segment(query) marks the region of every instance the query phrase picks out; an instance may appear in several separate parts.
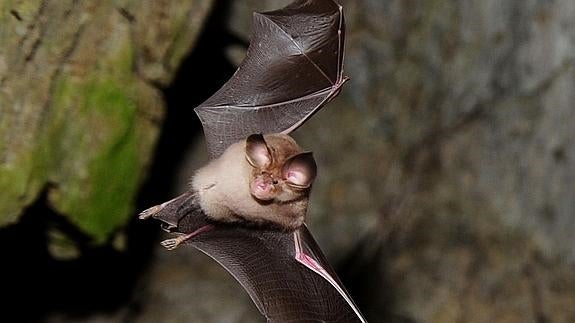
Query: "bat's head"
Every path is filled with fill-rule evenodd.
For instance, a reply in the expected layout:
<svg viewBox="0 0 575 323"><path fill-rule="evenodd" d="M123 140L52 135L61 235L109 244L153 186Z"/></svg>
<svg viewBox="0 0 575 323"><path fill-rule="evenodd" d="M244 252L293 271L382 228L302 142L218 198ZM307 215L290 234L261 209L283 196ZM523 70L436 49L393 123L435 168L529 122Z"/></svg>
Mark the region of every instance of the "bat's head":
<svg viewBox="0 0 575 323"><path fill-rule="evenodd" d="M292 138L284 134L273 134L267 135L255 134L249 136L246 140L246 159L253 168L252 175L250 179L250 191L253 197L261 201L267 201L288 202L308 196L309 191L317 172L317 167L311 152L302 152L302 150Z"/></svg>

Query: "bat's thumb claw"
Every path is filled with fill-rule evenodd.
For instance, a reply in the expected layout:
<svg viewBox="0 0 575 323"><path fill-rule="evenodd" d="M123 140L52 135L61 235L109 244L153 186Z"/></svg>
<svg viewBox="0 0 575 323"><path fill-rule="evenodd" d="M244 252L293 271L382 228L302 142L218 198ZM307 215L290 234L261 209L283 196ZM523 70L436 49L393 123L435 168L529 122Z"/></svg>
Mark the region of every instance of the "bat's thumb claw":
<svg viewBox="0 0 575 323"><path fill-rule="evenodd" d="M157 206L154 206L141 212L138 217L140 219L147 219L151 217L162 209L163 208L159 205L155 205Z"/></svg>

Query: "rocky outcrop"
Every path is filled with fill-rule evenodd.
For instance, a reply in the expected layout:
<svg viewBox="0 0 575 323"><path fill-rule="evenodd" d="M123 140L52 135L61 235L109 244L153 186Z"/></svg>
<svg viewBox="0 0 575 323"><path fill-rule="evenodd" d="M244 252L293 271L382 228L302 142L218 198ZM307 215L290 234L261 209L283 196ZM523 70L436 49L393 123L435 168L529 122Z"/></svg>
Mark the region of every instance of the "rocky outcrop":
<svg viewBox="0 0 575 323"><path fill-rule="evenodd" d="M164 114L161 88L169 85L183 57L190 51L211 5L211 1L158 1L145 5L138 1L45 1L4 1L0 6L0 180L0 226L17 221L23 210L46 191L50 206L98 243L107 240L114 231L123 226L134 211L134 201L150 158Z"/></svg>

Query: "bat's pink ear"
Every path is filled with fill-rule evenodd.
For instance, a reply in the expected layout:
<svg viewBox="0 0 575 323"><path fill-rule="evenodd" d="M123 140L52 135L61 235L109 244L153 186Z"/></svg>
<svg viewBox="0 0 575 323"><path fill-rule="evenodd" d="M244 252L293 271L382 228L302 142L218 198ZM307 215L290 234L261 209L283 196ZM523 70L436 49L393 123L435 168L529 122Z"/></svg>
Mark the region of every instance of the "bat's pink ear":
<svg viewBox="0 0 575 323"><path fill-rule="evenodd" d="M311 152L305 152L296 155L288 159L285 164L283 170L283 176L289 186L299 188L306 188L310 187L317 174L317 166Z"/></svg>
<svg viewBox="0 0 575 323"><path fill-rule="evenodd" d="M272 161L272 156L262 134L251 134L246 140L246 158L249 163L254 167L262 169L270 166Z"/></svg>

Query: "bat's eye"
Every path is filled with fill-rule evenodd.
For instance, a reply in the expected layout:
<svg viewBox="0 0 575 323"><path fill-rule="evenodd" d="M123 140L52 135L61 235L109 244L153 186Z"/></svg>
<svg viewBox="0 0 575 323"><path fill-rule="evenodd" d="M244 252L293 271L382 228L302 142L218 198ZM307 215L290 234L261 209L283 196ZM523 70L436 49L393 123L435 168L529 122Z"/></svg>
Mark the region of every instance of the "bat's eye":
<svg viewBox="0 0 575 323"><path fill-rule="evenodd" d="M275 186L276 185L278 184L278 180L277 179L273 179L272 182Z"/></svg>

